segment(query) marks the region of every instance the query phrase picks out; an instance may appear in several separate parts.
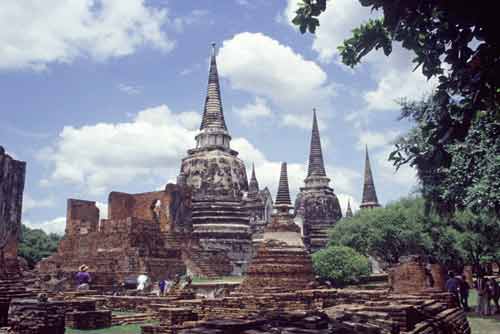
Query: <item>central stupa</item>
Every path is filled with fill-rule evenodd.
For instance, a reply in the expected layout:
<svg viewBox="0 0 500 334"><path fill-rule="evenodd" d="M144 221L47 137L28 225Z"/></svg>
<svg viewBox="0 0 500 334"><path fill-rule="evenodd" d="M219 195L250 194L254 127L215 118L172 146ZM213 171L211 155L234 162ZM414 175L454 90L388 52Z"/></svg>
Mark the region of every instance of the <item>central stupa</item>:
<svg viewBox="0 0 500 334"><path fill-rule="evenodd" d="M207 92L200 129L196 137L196 148L188 150L188 156L183 159L178 180L178 184L186 184L192 187L193 192L192 205L193 236L199 241L199 246L208 253L212 252L217 257L223 256L227 257L232 267L231 271L223 274L241 274L245 269L252 252L251 235L249 225L249 215L243 200L243 194L248 191L248 182L244 163L238 156L238 152L231 149L230 144L231 139L224 118L216 60L215 44L212 44L212 53L211 57Z"/></svg>

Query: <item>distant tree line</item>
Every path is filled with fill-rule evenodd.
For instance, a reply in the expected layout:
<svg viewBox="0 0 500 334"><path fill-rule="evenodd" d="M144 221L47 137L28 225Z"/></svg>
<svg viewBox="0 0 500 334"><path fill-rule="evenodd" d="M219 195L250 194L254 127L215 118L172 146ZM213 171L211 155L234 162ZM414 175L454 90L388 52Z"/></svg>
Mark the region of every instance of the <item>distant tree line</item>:
<svg viewBox="0 0 500 334"><path fill-rule="evenodd" d="M40 229L32 229L22 224L22 226L19 243L19 255L26 260L30 268L34 268L37 262L44 258L49 256L56 252L62 236L52 233L48 234Z"/></svg>

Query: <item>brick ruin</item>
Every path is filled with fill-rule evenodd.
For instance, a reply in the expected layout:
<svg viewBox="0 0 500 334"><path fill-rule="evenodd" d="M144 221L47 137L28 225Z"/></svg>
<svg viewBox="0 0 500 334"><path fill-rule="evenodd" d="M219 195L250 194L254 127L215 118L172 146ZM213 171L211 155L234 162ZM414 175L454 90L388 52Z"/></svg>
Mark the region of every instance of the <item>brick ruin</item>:
<svg viewBox="0 0 500 334"><path fill-rule="evenodd" d="M309 251L314 252L326 246L328 241L328 229L332 227L338 220L342 218L342 213L338 199L333 190L329 185L330 180L326 174L322 152L319 130L316 115L316 111L314 110L309 160L308 173L305 181L305 186L301 188L299 193L295 202L296 221L302 228L305 245Z"/></svg>
<svg viewBox="0 0 500 334"><path fill-rule="evenodd" d="M19 264L17 259L18 243L18 237L21 230L21 223L22 203L25 178L26 162L16 160L4 152L4 148L0 145L0 276L14 275L19 273Z"/></svg>
<svg viewBox="0 0 500 334"><path fill-rule="evenodd" d="M276 213L272 214L272 222L266 226L263 238L249 267L244 280L240 287L240 291L261 291L265 290L280 291L289 291L306 288L314 279L311 256L305 247L300 234L300 228L293 221L292 215L290 214L291 204L289 192L286 163L282 163L279 186L275 204Z"/></svg>
<svg viewBox="0 0 500 334"><path fill-rule="evenodd" d="M75 273L80 265L86 264L94 278L94 286L110 287L123 281L128 276L146 273L153 279L171 278L186 272L186 266L182 258L182 247L178 240L184 240L183 236L190 233L191 195L189 188L183 188L169 183L164 191L160 191L137 194L130 194L115 192L110 193L108 200L108 219L99 219L99 211L94 202L74 199L69 199L67 205L67 214L66 233L58 248L58 252L38 264L38 270L43 273L52 273L60 271L69 275Z"/></svg>

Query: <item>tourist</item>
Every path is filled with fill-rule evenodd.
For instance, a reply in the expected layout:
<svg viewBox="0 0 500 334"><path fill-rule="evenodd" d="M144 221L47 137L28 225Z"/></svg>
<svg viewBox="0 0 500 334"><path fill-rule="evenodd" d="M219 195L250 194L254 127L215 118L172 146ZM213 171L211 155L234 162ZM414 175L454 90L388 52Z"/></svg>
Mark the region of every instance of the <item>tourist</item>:
<svg viewBox="0 0 500 334"><path fill-rule="evenodd" d="M492 314L496 313L500 313L499 301L500 297L500 287L494 278L490 278L487 283L489 292L489 297L493 302L494 307L494 311L492 311Z"/></svg>
<svg viewBox="0 0 500 334"><path fill-rule="evenodd" d="M149 280L148 276L145 274L140 274L137 278L137 290L140 291L144 291L148 284L148 280Z"/></svg>
<svg viewBox="0 0 500 334"><path fill-rule="evenodd" d="M469 311L468 300L470 287L466 280L466 279L465 275L461 275L459 278L460 283L459 287L460 301L462 308L463 306L464 311L468 312Z"/></svg>
<svg viewBox="0 0 500 334"><path fill-rule="evenodd" d="M476 282L477 287L478 299L477 313L482 316L487 316L491 314L490 303L490 298L488 286L487 281L482 275L479 275Z"/></svg>
<svg viewBox="0 0 500 334"><path fill-rule="evenodd" d="M166 287L167 283L166 281L167 280L161 279L158 284L159 288L159 294L160 296L164 296L165 294Z"/></svg>
<svg viewBox="0 0 500 334"><path fill-rule="evenodd" d="M89 273L87 272L88 270L88 266L84 265L79 266L79 272L76 274L75 278L77 282L77 290L84 291L89 290L89 285L91 281L91 277Z"/></svg>
<svg viewBox="0 0 500 334"><path fill-rule="evenodd" d="M457 305L460 305L459 290L460 286L460 282L455 276L453 272L449 272L448 275L448 279L445 284L445 288L448 292L452 293L455 298Z"/></svg>

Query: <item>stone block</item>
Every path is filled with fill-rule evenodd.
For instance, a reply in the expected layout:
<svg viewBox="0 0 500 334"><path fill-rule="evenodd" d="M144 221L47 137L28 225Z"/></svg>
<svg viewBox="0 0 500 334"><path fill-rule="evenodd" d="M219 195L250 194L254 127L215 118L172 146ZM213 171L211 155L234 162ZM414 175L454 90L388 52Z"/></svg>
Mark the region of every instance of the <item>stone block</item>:
<svg viewBox="0 0 500 334"><path fill-rule="evenodd" d="M86 329L84 330L107 328L111 326L112 320L112 312L109 310L95 310L93 311L75 311L66 313L66 326L71 328L78 329Z"/></svg>

